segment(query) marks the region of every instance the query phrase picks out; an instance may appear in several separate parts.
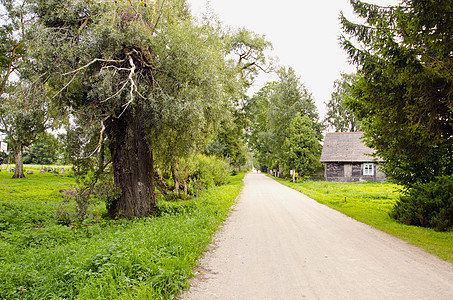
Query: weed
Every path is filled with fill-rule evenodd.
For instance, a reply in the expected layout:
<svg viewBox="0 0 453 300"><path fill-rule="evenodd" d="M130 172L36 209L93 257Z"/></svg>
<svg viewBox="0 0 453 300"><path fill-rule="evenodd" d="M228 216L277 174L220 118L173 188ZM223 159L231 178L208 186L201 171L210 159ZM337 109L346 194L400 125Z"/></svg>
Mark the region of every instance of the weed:
<svg viewBox="0 0 453 300"><path fill-rule="evenodd" d="M0 193L0 299L174 299L186 287L197 259L204 251L211 240L212 235L226 218L232 205L242 188L243 173L230 178L228 185L213 187L193 200L159 203L160 214L156 217L128 220L114 220L101 218L105 208L100 204L91 208L90 217L75 226L67 226L75 208L70 202L63 203L63 207L58 207L64 198L58 191L74 184L74 177L55 177L47 173L31 175L21 181L14 181L8 178L8 174L4 171L0 179Z"/></svg>

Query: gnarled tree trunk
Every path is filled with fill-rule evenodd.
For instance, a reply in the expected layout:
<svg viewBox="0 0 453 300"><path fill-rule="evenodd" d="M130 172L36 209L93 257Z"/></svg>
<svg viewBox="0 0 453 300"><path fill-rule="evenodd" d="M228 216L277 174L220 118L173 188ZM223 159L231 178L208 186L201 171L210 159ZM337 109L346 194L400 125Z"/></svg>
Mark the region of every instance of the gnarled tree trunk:
<svg viewBox="0 0 453 300"><path fill-rule="evenodd" d="M12 178L14 179L21 178L25 178L23 166L23 159L22 152L22 148L19 144L19 146L16 146L14 151L15 161L15 169L14 174Z"/></svg>
<svg viewBox="0 0 453 300"><path fill-rule="evenodd" d="M111 151L114 176L114 181L122 190L120 197L114 200L109 208L109 215L116 217L124 217L126 218L147 216L156 213L157 198L155 193L153 156L145 137L144 122L142 116L143 109L136 108L134 111L130 110L126 111L120 118L109 119L106 123L106 132L109 138L110 142L109 146Z"/></svg>

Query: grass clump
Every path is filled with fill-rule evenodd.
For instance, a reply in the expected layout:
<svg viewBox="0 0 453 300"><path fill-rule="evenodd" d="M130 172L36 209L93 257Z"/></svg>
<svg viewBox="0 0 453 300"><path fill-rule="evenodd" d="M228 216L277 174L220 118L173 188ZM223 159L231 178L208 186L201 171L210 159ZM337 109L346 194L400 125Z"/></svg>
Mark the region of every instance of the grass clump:
<svg viewBox="0 0 453 300"><path fill-rule="evenodd" d="M372 226L407 241L412 244L420 247L434 254L447 261L453 262L453 232L438 232L432 229L418 227L400 223L391 217L390 213L400 197L400 187L396 185L388 183L371 182L363 183L344 183L320 181L308 181L301 183L294 183L279 179L275 180L303 193L319 202L339 211L357 220Z"/></svg>
<svg viewBox="0 0 453 300"><path fill-rule="evenodd" d="M0 173L0 205L2 221L0 236L0 299L175 299L186 286L197 260L211 241L212 235L226 218L230 208L241 191L244 173L229 178L229 184L211 188L198 197L187 201L173 202L159 202L159 216L132 220L88 219L76 226L60 224L55 217L59 204L64 198L58 191L73 183L74 178L56 177L47 178L48 174L38 174L29 176L24 180L12 180ZM50 186L41 188L41 192L26 194L18 199L8 192L13 190L32 191L45 182Z"/></svg>

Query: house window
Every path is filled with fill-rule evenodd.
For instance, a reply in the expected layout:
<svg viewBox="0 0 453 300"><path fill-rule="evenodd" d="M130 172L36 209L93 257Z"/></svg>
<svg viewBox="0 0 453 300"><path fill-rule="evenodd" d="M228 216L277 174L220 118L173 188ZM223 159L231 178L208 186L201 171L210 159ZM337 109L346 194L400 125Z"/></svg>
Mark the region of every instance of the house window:
<svg viewBox="0 0 453 300"><path fill-rule="evenodd" d="M363 175L366 176L373 176L374 174L374 164L372 163L364 163L363 166Z"/></svg>

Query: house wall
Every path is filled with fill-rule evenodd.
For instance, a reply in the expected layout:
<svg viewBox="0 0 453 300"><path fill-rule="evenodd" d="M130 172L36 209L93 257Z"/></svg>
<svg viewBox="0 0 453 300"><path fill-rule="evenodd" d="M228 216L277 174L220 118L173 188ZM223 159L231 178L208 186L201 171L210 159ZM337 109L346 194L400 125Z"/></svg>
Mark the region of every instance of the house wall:
<svg viewBox="0 0 453 300"><path fill-rule="evenodd" d="M326 181L347 182L355 182L378 181L385 181L386 177L379 169L378 164L374 163L374 175L370 176L370 175L367 176L363 175L363 163L325 163L325 177Z"/></svg>

